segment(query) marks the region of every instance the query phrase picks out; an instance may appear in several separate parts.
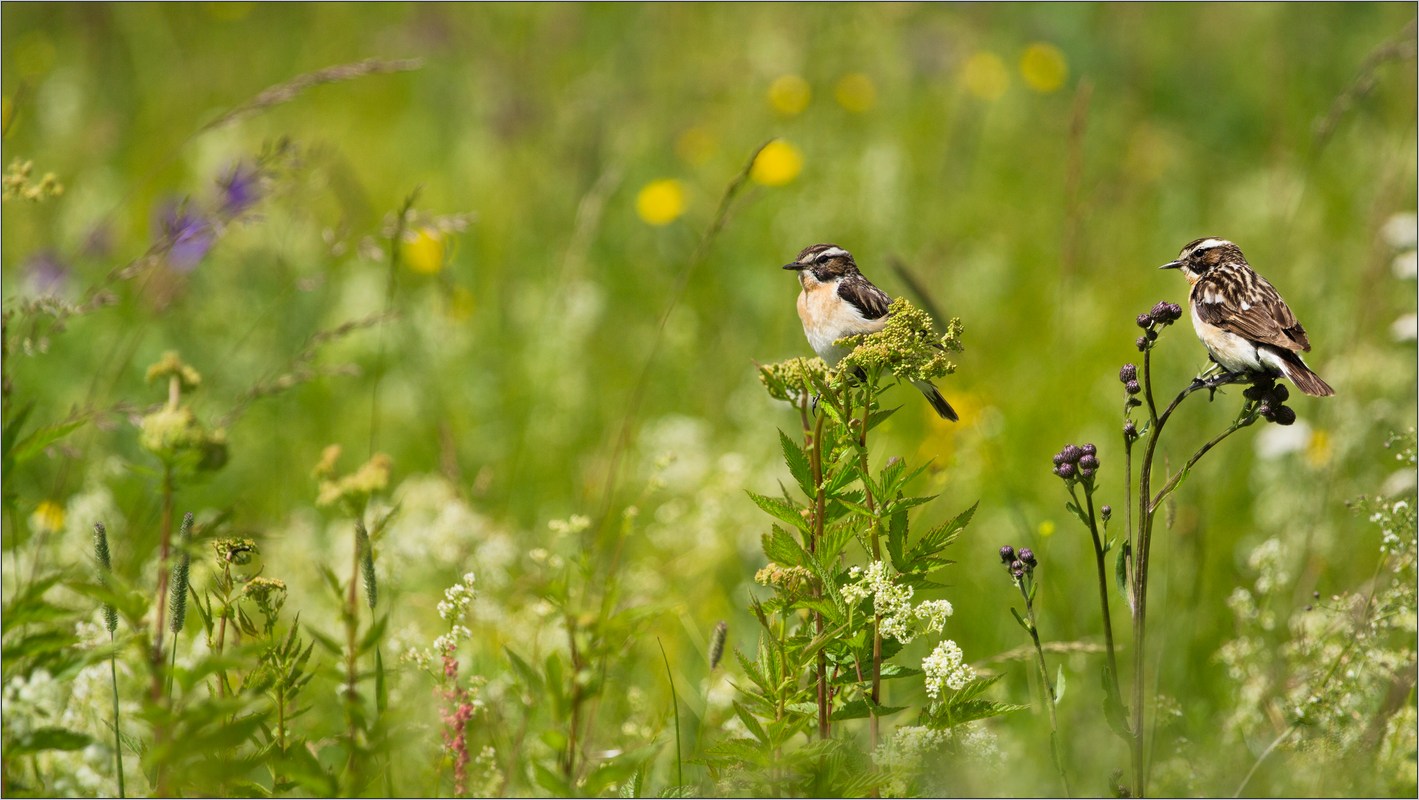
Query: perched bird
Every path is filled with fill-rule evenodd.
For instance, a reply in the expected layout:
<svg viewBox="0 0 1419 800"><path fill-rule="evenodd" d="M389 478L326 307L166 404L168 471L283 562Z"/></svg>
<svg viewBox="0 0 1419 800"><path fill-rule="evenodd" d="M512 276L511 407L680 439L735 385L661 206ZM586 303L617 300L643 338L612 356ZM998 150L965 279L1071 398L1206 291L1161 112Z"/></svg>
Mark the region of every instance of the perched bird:
<svg viewBox="0 0 1419 800"><path fill-rule="evenodd" d="M1226 370L1284 376L1303 392L1313 396L1331 396L1335 391L1304 363L1298 353L1311 349L1305 330L1270 282L1255 272L1235 244L1224 239L1202 238L1183 247L1176 260L1164 264L1159 269L1180 269L1190 284L1189 305L1196 333L1209 352L1213 361Z"/></svg>
<svg viewBox="0 0 1419 800"><path fill-rule="evenodd" d="M797 301L798 312L811 347L830 367L835 365L849 352L846 348L835 346L834 341L849 336L874 333L886 327L891 298L862 275L849 252L833 244L815 244L801 251L794 262L784 265L783 269L797 271L802 290ZM942 418L957 421L959 416L930 381L912 381Z"/></svg>

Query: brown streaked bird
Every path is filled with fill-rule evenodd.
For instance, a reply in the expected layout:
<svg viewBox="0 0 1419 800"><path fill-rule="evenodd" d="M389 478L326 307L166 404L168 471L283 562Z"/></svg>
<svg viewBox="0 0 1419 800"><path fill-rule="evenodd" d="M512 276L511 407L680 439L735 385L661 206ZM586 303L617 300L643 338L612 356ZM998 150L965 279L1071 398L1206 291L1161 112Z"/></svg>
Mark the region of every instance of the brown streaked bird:
<svg viewBox="0 0 1419 800"><path fill-rule="evenodd" d="M1304 393L1314 396L1331 396L1335 391L1306 365L1297 353L1311 350L1306 332L1272 284L1253 270L1236 244L1220 238L1202 238L1185 245L1175 260L1163 265L1159 269L1180 269L1190 285L1189 305L1195 330L1214 362L1232 372L1263 373L1285 377Z"/></svg>
<svg viewBox="0 0 1419 800"><path fill-rule="evenodd" d="M797 308L807 338L812 348L830 367L834 366L848 353L848 349L834 345L835 340L850 336L874 333L883 329L886 325L891 298L862 275L850 253L837 245L824 243L810 246L800 252L794 262L784 265L783 269L797 271L802 290L797 301ZM924 394L934 409L942 418L957 422L959 416L930 381L912 381L913 385Z"/></svg>

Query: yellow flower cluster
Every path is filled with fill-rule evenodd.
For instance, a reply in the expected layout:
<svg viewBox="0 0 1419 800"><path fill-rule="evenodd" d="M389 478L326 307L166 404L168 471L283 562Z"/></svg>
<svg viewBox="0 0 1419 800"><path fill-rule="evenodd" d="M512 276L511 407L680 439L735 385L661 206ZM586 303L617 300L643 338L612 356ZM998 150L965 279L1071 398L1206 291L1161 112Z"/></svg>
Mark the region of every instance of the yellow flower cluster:
<svg viewBox="0 0 1419 800"><path fill-rule="evenodd" d="M1019 60L1019 72L1026 86L1038 93L1052 93L1062 88L1068 77L1068 62L1062 50L1047 42L1034 42L1025 49ZM983 100L990 101L999 100L1010 86L1010 72L1001 56L987 51L979 51L969 56L961 67L960 82L968 93Z"/></svg>

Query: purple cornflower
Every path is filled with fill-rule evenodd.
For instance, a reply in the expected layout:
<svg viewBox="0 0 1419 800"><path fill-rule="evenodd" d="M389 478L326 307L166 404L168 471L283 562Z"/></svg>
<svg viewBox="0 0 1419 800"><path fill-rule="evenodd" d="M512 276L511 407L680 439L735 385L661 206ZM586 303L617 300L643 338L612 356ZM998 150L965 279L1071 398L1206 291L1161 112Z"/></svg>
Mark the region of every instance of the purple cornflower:
<svg viewBox="0 0 1419 800"><path fill-rule="evenodd" d="M239 214L257 202L261 196L259 171L239 161L218 182L221 192L221 207L224 212L234 216Z"/></svg>
<svg viewBox="0 0 1419 800"><path fill-rule="evenodd" d="M215 238L211 226L204 218L188 210L185 203L169 202L160 214L160 235L168 242L167 261L171 267L180 272L190 272L199 264L212 247Z"/></svg>

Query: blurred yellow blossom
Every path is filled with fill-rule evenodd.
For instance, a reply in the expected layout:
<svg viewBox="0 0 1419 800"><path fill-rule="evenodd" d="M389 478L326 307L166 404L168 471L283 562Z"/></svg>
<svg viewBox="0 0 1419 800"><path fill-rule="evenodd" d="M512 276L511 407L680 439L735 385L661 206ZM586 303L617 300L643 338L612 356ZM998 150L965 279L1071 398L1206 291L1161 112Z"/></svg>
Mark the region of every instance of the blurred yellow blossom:
<svg viewBox="0 0 1419 800"><path fill-rule="evenodd" d="M37 533L57 533L63 530L66 517L65 508L54 501L46 500L40 502L29 519L31 529Z"/></svg>
<svg viewBox="0 0 1419 800"><path fill-rule="evenodd" d="M876 97L875 83L864 73L851 73L842 77L837 83L835 89L835 98L839 105L849 112L856 113L864 113L875 107Z"/></svg>
<svg viewBox="0 0 1419 800"><path fill-rule="evenodd" d="M984 100L995 100L1003 96L1009 85L1009 73L1003 61L993 53L983 51L972 54L964 63L961 73L961 82L969 93Z"/></svg>
<svg viewBox="0 0 1419 800"><path fill-rule="evenodd" d="M794 116L803 112L811 102L812 92L811 87L806 80L797 75L790 74L781 76L772 82L768 91L768 101L777 113L787 116Z"/></svg>
<svg viewBox="0 0 1419 800"><path fill-rule="evenodd" d="M1063 52L1052 44L1037 42L1030 45L1025 51L1020 60L1020 70L1025 83L1035 91L1043 93L1054 92L1062 87L1068 75L1067 62Z"/></svg>
<svg viewBox="0 0 1419 800"><path fill-rule="evenodd" d="M673 179L660 179L646 184L637 195L636 204L636 212L645 223L655 226L664 226L674 221L684 213L686 206L686 194L684 186L680 181Z"/></svg>
<svg viewBox="0 0 1419 800"><path fill-rule="evenodd" d="M692 165L700 165L709 160L715 153L717 149L717 140L713 133L706 127L696 125L685 130L677 137L675 146L676 154L684 161Z"/></svg>
<svg viewBox="0 0 1419 800"><path fill-rule="evenodd" d="M320 477L316 506L327 506L342 502L357 515L364 507L370 496L387 488L392 464L390 457L383 453L377 453L353 473L336 478L333 474ZM332 449L326 448L319 467L333 467L333 458L326 464ZM339 452L334 454L338 458Z"/></svg>
<svg viewBox="0 0 1419 800"><path fill-rule="evenodd" d="M1306 461L1313 467L1322 467L1330 461L1332 448L1329 433L1323 430L1315 430L1310 437L1306 445L1305 454Z"/></svg>
<svg viewBox="0 0 1419 800"><path fill-rule="evenodd" d="M428 227L421 227L403 241L402 250L403 260L410 269L421 274L430 275L436 274L444 268L447 254L446 235L441 231Z"/></svg>
<svg viewBox="0 0 1419 800"><path fill-rule="evenodd" d="M783 139L775 139L767 144L758 154L750 170L750 177L757 183L767 186L782 186L794 180L802 170L803 162L802 155L798 148Z"/></svg>
<svg viewBox="0 0 1419 800"><path fill-rule="evenodd" d="M1054 534L1056 527L1055 523L1051 520L1043 520L1038 527L1038 533L1041 538L1046 538Z"/></svg>

